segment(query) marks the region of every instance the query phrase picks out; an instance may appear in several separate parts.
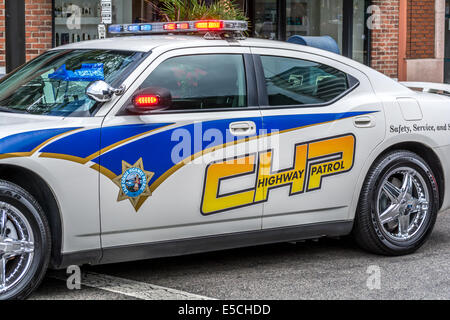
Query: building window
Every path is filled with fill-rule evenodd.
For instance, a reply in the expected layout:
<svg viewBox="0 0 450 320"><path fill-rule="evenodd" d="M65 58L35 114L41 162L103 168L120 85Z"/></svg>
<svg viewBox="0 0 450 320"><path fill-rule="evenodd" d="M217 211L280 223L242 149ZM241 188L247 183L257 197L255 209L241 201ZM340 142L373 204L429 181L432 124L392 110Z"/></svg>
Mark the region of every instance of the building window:
<svg viewBox="0 0 450 320"><path fill-rule="evenodd" d="M337 42L341 52L342 52L342 38L343 34L342 30L343 26L343 0L286 0L286 15L287 19L286 34L286 39L293 35L314 36L329 35Z"/></svg>
<svg viewBox="0 0 450 320"><path fill-rule="evenodd" d="M372 0L258 0L254 1L246 0L250 10L251 24L253 36L262 38L284 40L293 35L308 36L318 36L327 35L332 37L337 43L342 54L363 63L369 64L368 41L368 31L366 25L367 16L366 11Z"/></svg>
<svg viewBox="0 0 450 320"><path fill-rule="evenodd" d="M84 40L89 40L98 38L98 31L97 26L101 21L100 14L101 16L100 1L72 0L55 0L54 9L54 41L56 46L67 44Z"/></svg>
<svg viewBox="0 0 450 320"><path fill-rule="evenodd" d="M342 54L363 63L369 64L368 41L368 31L366 25L367 13L367 7L371 4L371 0L239 0L234 2L241 7L250 19L251 34L255 37L269 39L285 40L293 35L310 36L316 36L329 35L336 41ZM86 0L54 0L54 44L57 46L80 41L98 39L98 26L101 22L101 0L90 1ZM111 0L112 6L112 24L123 24L162 21L159 11L159 0ZM209 3L217 0L208 0Z"/></svg>
<svg viewBox="0 0 450 320"><path fill-rule="evenodd" d="M353 22L352 29L353 27L352 54L352 58L357 61L363 63L368 63L367 38L366 13L366 9L369 4L369 0L353 0Z"/></svg>
<svg viewBox="0 0 450 320"><path fill-rule="evenodd" d="M98 39L98 26L101 22L101 0L92 1L82 0L55 0L54 5L54 41L56 46L87 40ZM123 24L156 21L160 18L157 13L157 1L137 0L112 0L112 24Z"/></svg>
<svg viewBox="0 0 450 320"><path fill-rule="evenodd" d="M268 39L277 39L278 29L278 19L277 4L277 0L256 0L254 6L255 13L254 18L255 18L254 25L254 32L256 37Z"/></svg>

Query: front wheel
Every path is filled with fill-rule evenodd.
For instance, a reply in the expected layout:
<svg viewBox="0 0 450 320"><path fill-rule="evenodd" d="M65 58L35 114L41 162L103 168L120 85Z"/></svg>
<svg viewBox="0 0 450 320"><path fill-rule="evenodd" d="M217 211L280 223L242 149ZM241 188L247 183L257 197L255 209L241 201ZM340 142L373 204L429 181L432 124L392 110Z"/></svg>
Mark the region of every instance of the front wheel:
<svg viewBox="0 0 450 320"><path fill-rule="evenodd" d="M374 253L388 255L402 255L412 253L421 247L431 233L436 220L439 204L438 187L432 171L426 162L416 154L408 151L393 151L380 158L371 168L365 181L360 195L353 234L358 244L363 248Z"/></svg>
<svg viewBox="0 0 450 320"><path fill-rule="evenodd" d="M24 299L37 287L44 277L49 262L51 246L49 226L45 215L36 200L27 192L21 188L9 182L0 180L0 300L13 299Z"/></svg>

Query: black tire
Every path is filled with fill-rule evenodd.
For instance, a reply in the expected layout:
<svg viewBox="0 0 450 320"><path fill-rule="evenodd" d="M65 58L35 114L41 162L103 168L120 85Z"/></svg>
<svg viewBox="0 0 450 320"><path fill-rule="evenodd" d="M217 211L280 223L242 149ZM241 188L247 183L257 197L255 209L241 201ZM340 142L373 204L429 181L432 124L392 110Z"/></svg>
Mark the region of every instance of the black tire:
<svg viewBox="0 0 450 320"><path fill-rule="evenodd" d="M433 229L436 219L439 206L439 197L438 186L432 170L426 162L418 155L409 151L397 150L388 153L379 158L372 166L365 180L360 196L357 209L353 231L353 235L358 245L366 250L376 254L392 256L406 255L414 252L421 247L430 235ZM384 179L397 169L406 168L410 168L420 175L425 183L429 193L428 214L424 217L420 229L418 226L416 233L411 239L403 241L397 241L388 236L377 214L377 198Z"/></svg>
<svg viewBox="0 0 450 320"><path fill-rule="evenodd" d="M6 204L18 210L25 218L31 228L34 239L34 249L33 256L28 269L23 278L5 292L0 293L0 300L14 300L27 298L39 285L42 281L47 270L51 254L51 235L49 225L46 216L38 203L28 192L16 185L7 181L0 180L0 204Z"/></svg>

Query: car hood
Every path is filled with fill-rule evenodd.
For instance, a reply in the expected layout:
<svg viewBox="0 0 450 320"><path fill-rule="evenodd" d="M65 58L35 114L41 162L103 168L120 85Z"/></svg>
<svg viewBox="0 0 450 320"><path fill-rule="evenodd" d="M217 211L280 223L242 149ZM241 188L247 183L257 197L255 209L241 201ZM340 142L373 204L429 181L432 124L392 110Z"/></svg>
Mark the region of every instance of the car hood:
<svg viewBox="0 0 450 320"><path fill-rule="evenodd" d="M21 114L8 113L0 112L0 138L19 133L45 129L48 129L62 126L66 122L63 117L41 116L37 115Z"/></svg>
<svg viewBox="0 0 450 320"><path fill-rule="evenodd" d="M0 159L4 158L8 158L12 155L16 155L31 154L36 151L38 147L64 133L80 128L79 123L82 119L77 120L66 118L43 116L28 115L7 113L0 113Z"/></svg>

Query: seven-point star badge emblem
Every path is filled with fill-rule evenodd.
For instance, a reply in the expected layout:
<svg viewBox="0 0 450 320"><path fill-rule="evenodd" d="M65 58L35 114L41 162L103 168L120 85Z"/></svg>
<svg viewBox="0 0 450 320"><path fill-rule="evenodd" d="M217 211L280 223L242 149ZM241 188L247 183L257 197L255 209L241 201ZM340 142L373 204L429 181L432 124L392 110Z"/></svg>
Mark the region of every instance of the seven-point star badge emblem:
<svg viewBox="0 0 450 320"><path fill-rule="evenodd" d="M117 176L113 181L120 189L117 201L119 202L128 199L137 212L142 205L152 194L149 187L149 183L155 173L144 170L142 157L133 165L131 165L125 161L122 161L122 175Z"/></svg>

